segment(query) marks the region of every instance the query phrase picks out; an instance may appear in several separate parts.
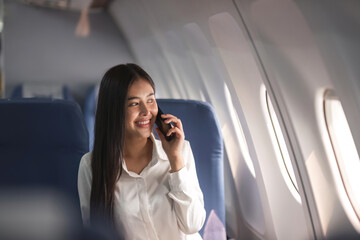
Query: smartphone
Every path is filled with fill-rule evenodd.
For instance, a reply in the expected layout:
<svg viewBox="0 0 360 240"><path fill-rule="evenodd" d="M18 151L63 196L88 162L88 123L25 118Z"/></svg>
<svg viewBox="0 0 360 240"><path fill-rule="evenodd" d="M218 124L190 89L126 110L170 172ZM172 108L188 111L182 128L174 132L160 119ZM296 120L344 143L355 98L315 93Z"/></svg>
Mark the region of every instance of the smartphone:
<svg viewBox="0 0 360 240"><path fill-rule="evenodd" d="M167 120L163 118L160 116L164 113L162 111L158 106L158 113L156 117L156 121L155 122L159 129L163 134L164 135L166 140L169 141L170 141L174 138L175 134L173 132L170 136L166 136L167 132L173 127L170 123L168 124L167 124L163 121Z"/></svg>

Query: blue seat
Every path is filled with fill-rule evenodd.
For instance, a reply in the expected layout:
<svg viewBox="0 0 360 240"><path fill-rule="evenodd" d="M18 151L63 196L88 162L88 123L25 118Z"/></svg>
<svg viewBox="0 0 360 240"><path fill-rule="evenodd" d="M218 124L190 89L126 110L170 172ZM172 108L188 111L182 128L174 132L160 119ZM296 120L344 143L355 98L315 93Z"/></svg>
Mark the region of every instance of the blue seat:
<svg viewBox="0 0 360 240"><path fill-rule="evenodd" d="M24 189L53 189L66 195L74 204L74 206L79 206L79 202L77 190L77 178L79 162L83 154L88 152L88 135L83 118L81 110L78 104L72 101L62 100L40 99L33 98L31 99L0 99L0 188ZM78 207L78 213L80 217L80 207Z"/></svg>
<svg viewBox="0 0 360 240"><path fill-rule="evenodd" d="M89 134L89 148L91 152L93 148L94 135L94 131L95 117L97 102L98 97L99 85L94 85L96 86L91 87L88 93L84 102L84 106L83 111L85 121Z"/></svg>
<svg viewBox="0 0 360 240"><path fill-rule="evenodd" d="M16 86L12 92L11 97L12 98L52 98L57 99L74 100L68 88L65 86L58 84L35 83L30 83L28 84L23 84Z"/></svg>
<svg viewBox="0 0 360 240"><path fill-rule="evenodd" d="M195 160L198 178L204 197L204 203L208 218L213 208L225 227L225 211L224 188L223 161L223 140L219 124L215 113L211 105L207 103L198 101L191 100L157 99L157 103L164 113L170 113L180 118L184 126L185 138L190 142ZM199 233L203 234L203 228Z"/></svg>

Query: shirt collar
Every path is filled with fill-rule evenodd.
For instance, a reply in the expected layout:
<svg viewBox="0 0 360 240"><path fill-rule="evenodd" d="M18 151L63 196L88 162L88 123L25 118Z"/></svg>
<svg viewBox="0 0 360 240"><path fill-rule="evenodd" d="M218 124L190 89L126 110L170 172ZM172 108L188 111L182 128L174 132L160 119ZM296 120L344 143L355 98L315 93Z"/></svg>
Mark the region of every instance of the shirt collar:
<svg viewBox="0 0 360 240"><path fill-rule="evenodd" d="M142 172L142 173L148 168L152 167L157 164L158 160L158 159L163 160L168 160L168 158L164 150L163 150L161 141L156 139L153 133L152 132L150 138L153 143L152 158L151 162L148 165ZM137 175L137 174L128 171L125 161L122 162L122 167L124 171L130 175L130 176Z"/></svg>
<svg viewBox="0 0 360 240"><path fill-rule="evenodd" d="M153 143L153 151L152 156L153 154L152 160L156 159L167 160L168 160L168 156L167 155L162 147L162 144L160 140L155 139L155 137L153 133L152 132L150 137Z"/></svg>

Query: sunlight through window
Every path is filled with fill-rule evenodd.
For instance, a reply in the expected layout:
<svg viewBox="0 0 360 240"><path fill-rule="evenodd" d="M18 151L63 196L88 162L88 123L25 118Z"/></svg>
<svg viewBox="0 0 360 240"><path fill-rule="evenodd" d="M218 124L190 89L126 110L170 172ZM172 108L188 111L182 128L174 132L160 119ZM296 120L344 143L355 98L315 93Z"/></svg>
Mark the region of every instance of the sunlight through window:
<svg viewBox="0 0 360 240"><path fill-rule="evenodd" d="M232 101L232 99L228 88L226 84L224 84L224 86L226 101L229 107L231 118L232 121L235 126L236 136L238 140L240 146L241 152L244 158L246 164L249 170L254 178L256 177L255 172L255 170L250 156L248 146L246 142L245 136L242 129L241 124Z"/></svg>
<svg viewBox="0 0 360 240"><path fill-rule="evenodd" d="M359 157L351 132L344 112L341 103L338 98L334 95L332 91L327 91L325 95L324 104L324 108L325 120L331 143L335 156L336 164L341 178L342 184L345 189L346 194L357 217L358 224L360 220L360 190L359 186L360 180L360 162Z"/></svg>
<svg viewBox="0 0 360 240"><path fill-rule="evenodd" d="M272 140L274 148L277 158L280 169L284 179L290 191L296 200L301 204L301 199L297 183L291 161L290 157L285 141L280 125L270 98L264 86L263 87L262 94L264 94L264 98L263 101L265 101L267 119L268 121L268 126Z"/></svg>

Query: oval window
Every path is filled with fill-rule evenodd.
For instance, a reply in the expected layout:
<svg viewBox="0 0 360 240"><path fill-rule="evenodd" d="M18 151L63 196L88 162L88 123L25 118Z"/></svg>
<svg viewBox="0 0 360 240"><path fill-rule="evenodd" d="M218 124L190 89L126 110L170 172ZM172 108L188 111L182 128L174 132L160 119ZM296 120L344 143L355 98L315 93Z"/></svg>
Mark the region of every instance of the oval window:
<svg viewBox="0 0 360 240"><path fill-rule="evenodd" d="M359 229L360 219L360 190L359 186L360 180L360 160L350 128L340 101L331 89L325 92L324 103L324 113L325 121L331 144L336 163L334 164L337 168L341 181L340 185L342 185L345 191L347 199L349 200L353 212L357 216L350 221L357 224L356 228Z"/></svg>
<svg viewBox="0 0 360 240"><path fill-rule="evenodd" d="M301 199L294 171L292 165L290 157L285 141L277 116L270 98L268 93L264 85L263 87L262 94L264 94L263 102L265 100L266 111L265 115L267 115L268 126L274 148L276 155L279 167L285 181L291 193L298 202L301 203Z"/></svg>

